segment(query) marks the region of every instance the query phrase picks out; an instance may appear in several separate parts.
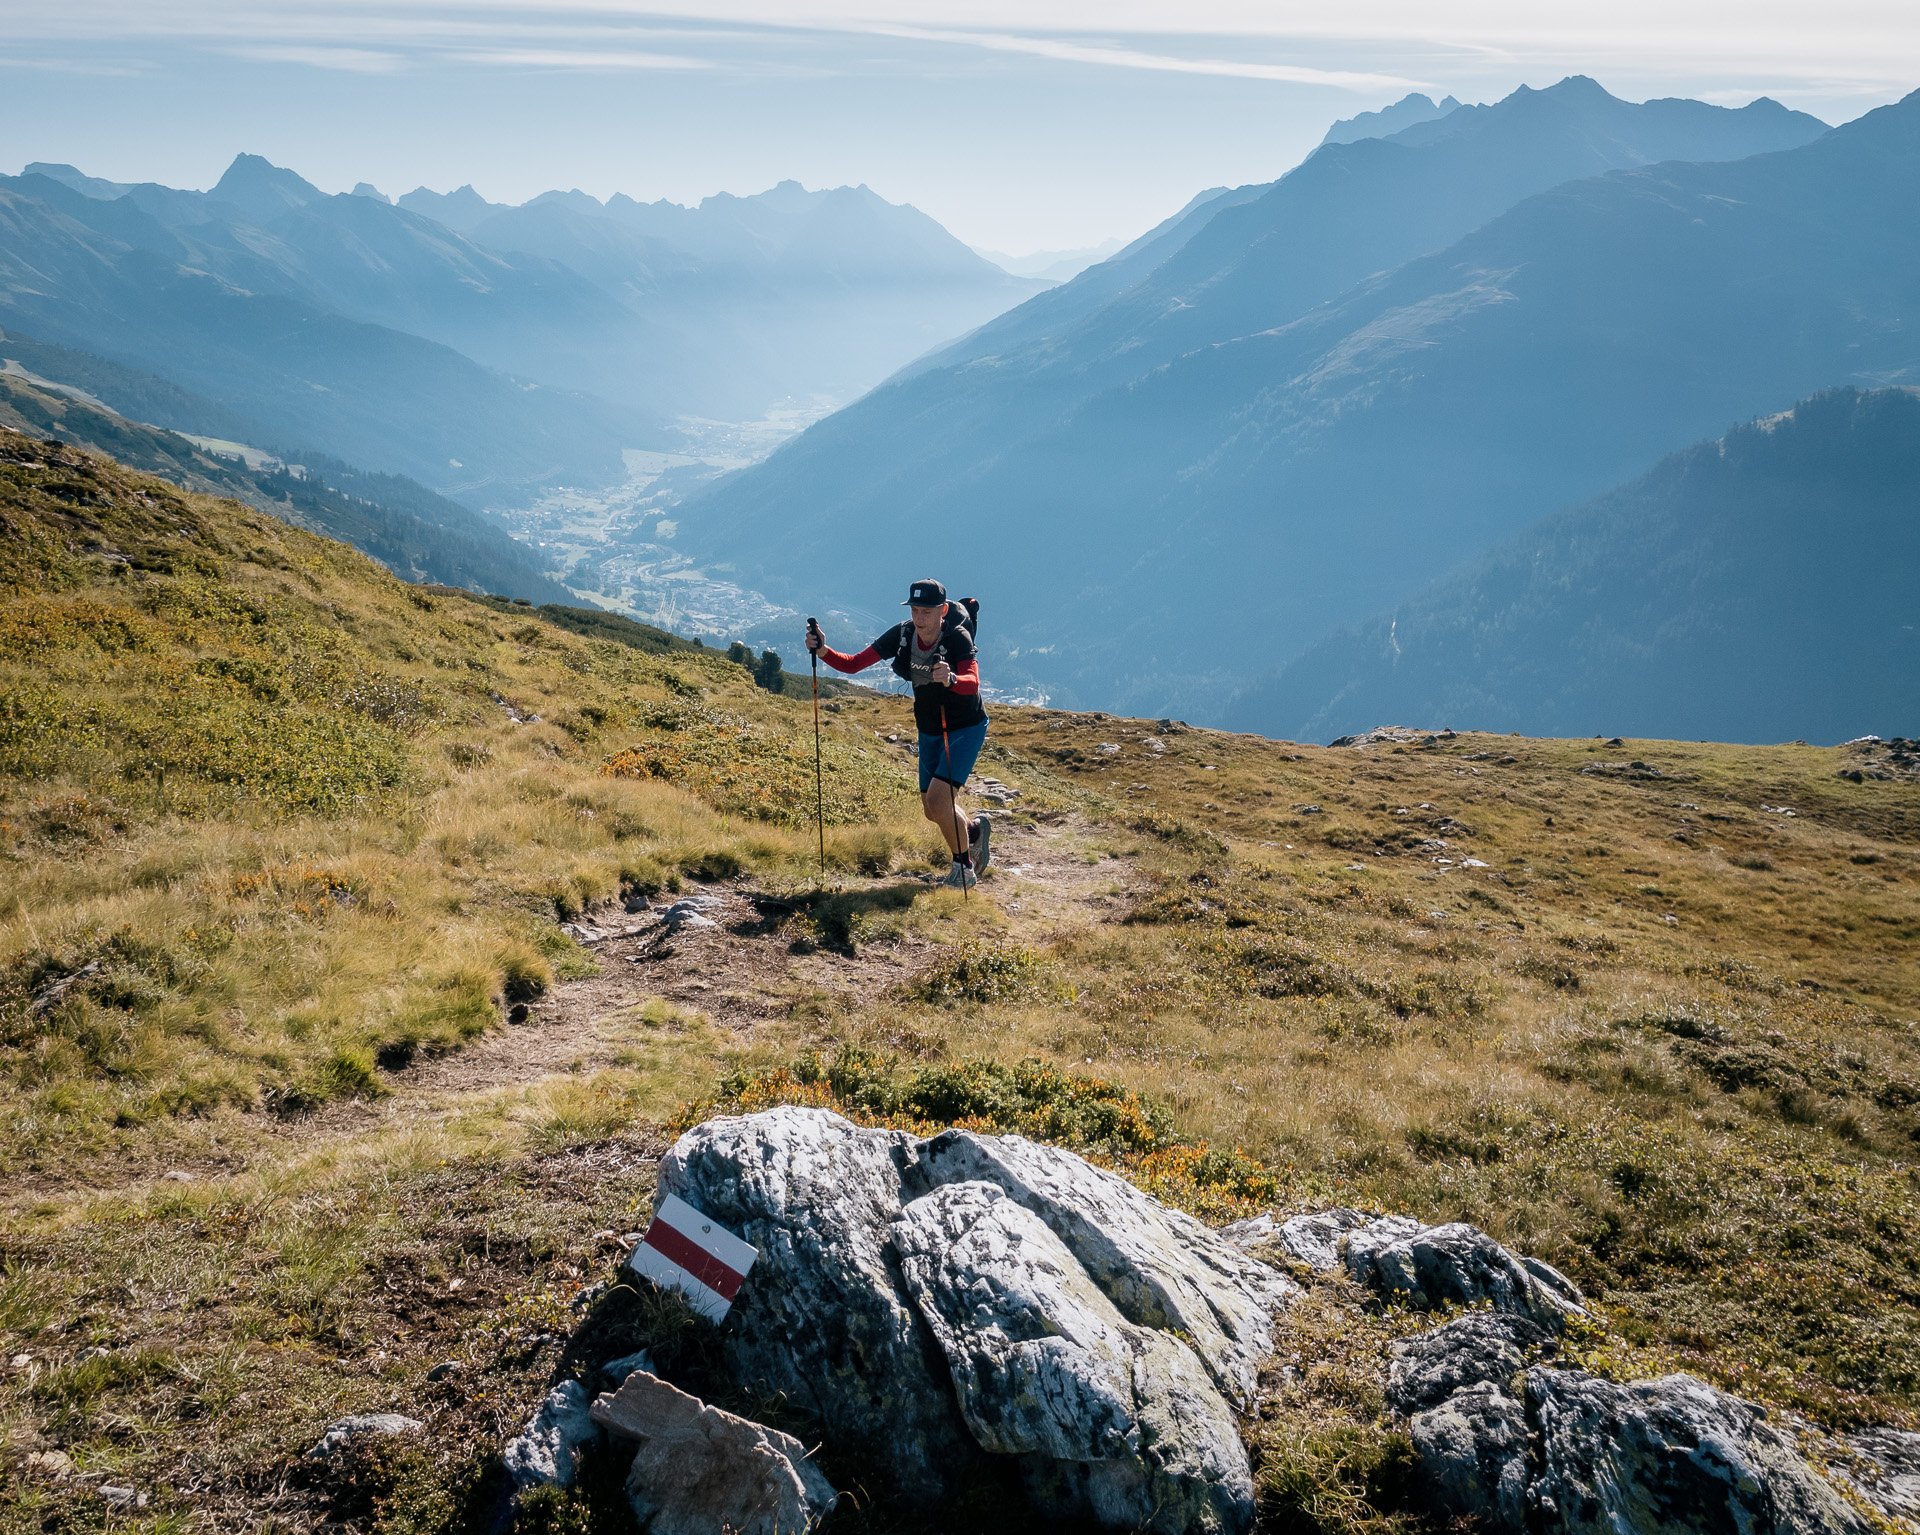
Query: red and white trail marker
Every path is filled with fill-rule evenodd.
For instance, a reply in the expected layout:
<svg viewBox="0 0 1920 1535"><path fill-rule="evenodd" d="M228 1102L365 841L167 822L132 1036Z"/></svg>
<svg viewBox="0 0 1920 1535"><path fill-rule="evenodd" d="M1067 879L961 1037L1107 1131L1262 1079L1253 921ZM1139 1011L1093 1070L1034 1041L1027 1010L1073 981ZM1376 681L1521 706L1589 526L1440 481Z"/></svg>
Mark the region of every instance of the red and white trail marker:
<svg viewBox="0 0 1920 1535"><path fill-rule="evenodd" d="M683 1291L695 1309L717 1323L724 1319L757 1255L757 1249L708 1219L676 1196L668 1195L658 1206L651 1225L629 1259L630 1268L661 1285Z"/></svg>

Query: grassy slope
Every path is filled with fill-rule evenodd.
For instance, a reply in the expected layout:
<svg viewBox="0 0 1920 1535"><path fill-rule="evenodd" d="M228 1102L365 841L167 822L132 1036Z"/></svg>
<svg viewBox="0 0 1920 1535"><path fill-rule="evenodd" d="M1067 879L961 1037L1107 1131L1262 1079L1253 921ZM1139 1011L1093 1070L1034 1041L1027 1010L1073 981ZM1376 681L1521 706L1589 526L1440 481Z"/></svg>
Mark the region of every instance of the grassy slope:
<svg viewBox="0 0 1920 1535"><path fill-rule="evenodd" d="M390 1529L455 1528L476 1500L485 1452L544 1389L568 1296L614 1256L595 1233L637 1220L660 1128L682 1103L819 1049L900 1055L900 1068L1032 1054L1163 1100L1177 1127L1266 1160L1287 1204L1341 1200L1474 1221L1570 1269L1608 1308L1594 1360L1640 1370L1676 1363L1831 1421L1917 1421L1920 1094L1920 783L1840 778L1839 750L1467 738L1334 751L1113 719L1001 708L989 767L1042 813L1073 808L1092 825L1089 849L1137 872L1132 913L1006 968L1007 984L930 986L868 1004L798 997L789 1023L740 1038L641 1010L627 1067L381 1116L376 1102L411 1061L496 1026L507 1003L592 966L555 919L620 891L737 870L797 893L810 877L811 714L721 659L584 637L527 612L409 588L342 547L67 451L0 434L0 1138L10 1171L0 1218L0 1359L27 1357L0 1377L0 1529L89 1528L107 1516L94 1494L21 1464L49 1447L152 1493L150 1527L305 1525L323 1509ZM827 717L835 869L923 862L933 850L899 759L874 733L899 728L900 702L848 693ZM1264 1453L1273 1527L1368 1528L1351 1455L1313 1425L1328 1409L1309 1401ZM297 1454L333 1415L396 1406L434 1419L433 1449L316 1490ZM993 948L1008 919L991 901L927 895L907 918L923 935ZM1338 1396L1347 1364L1309 1314L1296 1325Z"/></svg>

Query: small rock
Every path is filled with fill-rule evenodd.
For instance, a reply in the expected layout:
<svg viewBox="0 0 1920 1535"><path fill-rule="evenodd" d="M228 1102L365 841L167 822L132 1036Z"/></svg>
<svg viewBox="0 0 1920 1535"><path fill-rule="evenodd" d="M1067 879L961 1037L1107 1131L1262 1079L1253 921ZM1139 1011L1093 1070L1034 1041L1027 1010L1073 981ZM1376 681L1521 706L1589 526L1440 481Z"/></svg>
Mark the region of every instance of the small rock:
<svg viewBox="0 0 1920 1535"><path fill-rule="evenodd" d="M580 1382L571 1379L552 1388L520 1435L509 1441L502 1451L502 1461L518 1490L540 1485L574 1486L581 1451L600 1431L592 1416L590 1394Z"/></svg>
<svg viewBox="0 0 1920 1535"><path fill-rule="evenodd" d="M1308 803L1292 805L1292 813L1298 815L1305 816L1325 814L1322 806Z"/></svg>
<svg viewBox="0 0 1920 1535"><path fill-rule="evenodd" d="M105 1357L113 1352L110 1347L99 1345L91 1345L80 1350L75 1357L75 1364L83 1364L95 1359Z"/></svg>
<svg viewBox="0 0 1920 1535"><path fill-rule="evenodd" d="M635 1515L651 1535L709 1535L724 1529L739 1535L804 1535L836 1504L837 1494L808 1456L805 1446L791 1436L712 1407L644 1370L634 1370L616 1392L599 1397L590 1409L593 1420L613 1433L640 1441L625 1489Z"/></svg>
<svg viewBox="0 0 1920 1535"><path fill-rule="evenodd" d="M163 1176L164 1181L168 1181L180 1183L189 1183L195 1181L195 1174L185 1170L174 1169L166 1172Z"/></svg>
<svg viewBox="0 0 1920 1535"><path fill-rule="evenodd" d="M376 1413L349 1416L330 1425L306 1455L308 1459L328 1459L356 1439L414 1432L424 1427L420 1421L397 1413Z"/></svg>
<svg viewBox="0 0 1920 1535"><path fill-rule="evenodd" d="M695 896L677 900L662 913L660 920L671 933L717 929L719 924L705 913L721 904L710 897Z"/></svg>
<svg viewBox="0 0 1920 1535"><path fill-rule="evenodd" d="M102 1483L95 1490L97 1495L111 1506L122 1509L147 1507L150 1501L150 1495L127 1485Z"/></svg>
<svg viewBox="0 0 1920 1535"><path fill-rule="evenodd" d="M432 1382L446 1381L464 1372L464 1366L459 1360L445 1360L433 1366L427 1373L427 1379Z"/></svg>
<svg viewBox="0 0 1920 1535"><path fill-rule="evenodd" d="M56 1449L33 1452L24 1459L24 1469L59 1480L65 1479L74 1473L74 1464L66 1452Z"/></svg>

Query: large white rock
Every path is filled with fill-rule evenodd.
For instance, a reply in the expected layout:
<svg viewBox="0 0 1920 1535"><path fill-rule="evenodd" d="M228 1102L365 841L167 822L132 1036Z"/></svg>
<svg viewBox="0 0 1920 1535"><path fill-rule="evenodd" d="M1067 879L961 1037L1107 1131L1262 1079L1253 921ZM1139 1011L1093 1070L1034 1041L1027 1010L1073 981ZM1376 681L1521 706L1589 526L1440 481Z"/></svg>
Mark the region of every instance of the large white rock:
<svg viewBox="0 0 1920 1535"><path fill-rule="evenodd" d="M974 1180L994 1183L1047 1224L1126 1318L1142 1326L1185 1335L1221 1390L1243 1410L1255 1399L1259 1363L1272 1351L1272 1316L1299 1288L1183 1212L1169 1208L1126 1181L1065 1150L1015 1136L989 1136L951 1130L924 1143L910 1181L924 1186Z"/></svg>
<svg viewBox="0 0 1920 1535"><path fill-rule="evenodd" d="M1417 1307L1490 1305L1495 1310L1524 1317L1544 1327L1559 1330L1573 1316L1585 1314L1580 1292L1564 1275L1538 1259L1516 1255L1481 1230L1463 1222L1428 1227L1406 1217L1386 1217L1348 1231L1338 1244L1347 1268L1356 1280L1382 1292L1398 1295Z"/></svg>
<svg viewBox="0 0 1920 1535"><path fill-rule="evenodd" d="M1092 1514L1103 1526L1174 1534L1245 1530L1253 1516L1251 1472L1233 1415L1192 1350L1171 1335L1127 1321L1047 1224L992 1183L945 1184L908 1205L891 1229L903 1276L949 1363L962 1414L983 1449L1024 1458L1021 1468L1038 1505L1063 1520Z"/></svg>
<svg viewBox="0 0 1920 1535"><path fill-rule="evenodd" d="M681 1137L662 1163L659 1186L743 1237L761 1252L720 1336L727 1363L744 1385L807 1411L827 1438L885 1469L897 1492L930 1507L981 1478L992 1456L1009 1456L1060 1516L1127 1528L1148 1525L1163 1492L1191 1511L1197 1529L1240 1529L1251 1509L1245 1458L1232 1427L1232 1407L1252 1403L1259 1361L1271 1348L1271 1312L1298 1291L1291 1283L1188 1218L1075 1155L1018 1138L951 1132L928 1139L861 1128L825 1110L784 1108L702 1124ZM976 1232L958 1257L940 1255L940 1233ZM1045 1400L1023 1394L1044 1383Z"/></svg>

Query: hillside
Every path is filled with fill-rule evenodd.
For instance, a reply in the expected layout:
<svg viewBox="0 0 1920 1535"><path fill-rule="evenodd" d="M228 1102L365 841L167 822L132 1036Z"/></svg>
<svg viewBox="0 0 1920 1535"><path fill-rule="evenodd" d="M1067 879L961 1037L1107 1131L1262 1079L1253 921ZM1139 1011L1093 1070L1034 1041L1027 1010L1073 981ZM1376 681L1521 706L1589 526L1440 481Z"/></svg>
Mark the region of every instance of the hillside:
<svg viewBox="0 0 1920 1535"><path fill-rule="evenodd" d="M1630 485L1526 530L1466 571L1421 593L1391 613L1331 638L1235 701L1227 716L1237 728L1326 740L1390 717L1445 721L1467 728L1565 735L1592 733L1758 740L1843 740L1871 732L1901 736L1920 725L1920 396L1908 390L1832 391L1673 456Z"/></svg>
<svg viewBox="0 0 1920 1535"><path fill-rule="evenodd" d="M1046 318L1103 269L1021 307L690 504L686 538L802 603L858 593L914 559L913 530L928 518L962 520L972 561L946 578L997 595L1007 641L1053 696L1146 712L1176 708L1216 719L1227 692L1475 555L1546 508L1597 493L1727 423L1846 381L1887 382L1910 362L1897 274L1913 270L1906 187L1920 160L1906 144L1919 99L1805 142L1814 125L1763 102L1736 113L1687 103L1626 104L1577 79L1378 140L1328 146L1262 194L1221 208L1140 282L1054 330ZM1259 613L1257 661L1217 642L1219 613ZM1100 613L1105 645L1061 643L1062 610ZM1783 142L1800 146L1726 162L1645 165L1655 155L1741 154ZM858 541L816 533L861 528Z"/></svg>
<svg viewBox="0 0 1920 1535"><path fill-rule="evenodd" d="M547 603L574 604L574 595L545 576L527 551L482 518L404 478L367 473L321 455L300 454L293 470L279 460L254 468L233 457L218 455L175 433L142 425L69 394L0 373L0 423L30 436L84 446L159 476L184 489L233 499L358 548L406 580L435 582ZM13 350L11 343L0 339L0 356Z"/></svg>
<svg viewBox="0 0 1920 1535"><path fill-rule="evenodd" d="M933 889L897 700L849 690L824 709L828 873L815 872L811 705L766 694L724 658L582 635L526 609L406 586L360 555L249 509L0 430L0 1149L9 1171L0 1188L0 1531L98 1527L450 1532L480 1525L501 1489L498 1447L581 1358L571 1339L699 1354L702 1335L672 1308L601 1306L671 1129L710 1109L791 1100L1048 1135L1080 1147L1207 1218L1350 1203L1473 1222L1568 1271L1595 1304L1595 1327L1567 1345L1598 1374L1685 1370L1823 1424L1920 1425L1920 1122L1920 789L1910 751L1413 735L1333 750L1114 717L999 707L984 768L1015 794L998 818L995 871L970 898ZM1408 1501L1406 1432L1366 1384L1398 1326L1390 1312L1335 1336L1306 1308L1287 1340L1297 1369L1247 1432L1257 1448L1261 1530L1413 1535L1441 1528ZM425 1427L357 1457L306 1459L327 1423L375 1410L405 1412ZM541 1529L630 1530L599 1470L540 1508ZM695 893L717 926L663 937L666 899ZM848 1528L889 1529L887 1505L861 1503Z"/></svg>

